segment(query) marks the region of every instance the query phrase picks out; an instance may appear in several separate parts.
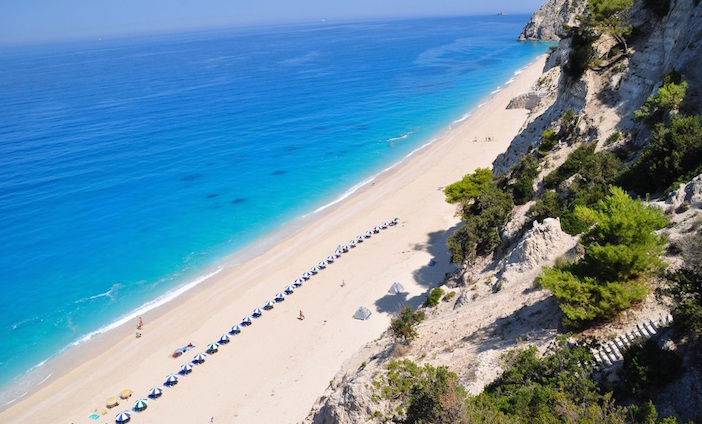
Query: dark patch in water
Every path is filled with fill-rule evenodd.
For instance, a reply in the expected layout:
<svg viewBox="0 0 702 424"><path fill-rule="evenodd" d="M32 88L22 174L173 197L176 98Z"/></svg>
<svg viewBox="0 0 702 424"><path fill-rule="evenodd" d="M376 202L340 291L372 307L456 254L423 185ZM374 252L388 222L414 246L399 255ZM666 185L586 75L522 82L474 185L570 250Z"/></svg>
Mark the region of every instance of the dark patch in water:
<svg viewBox="0 0 702 424"><path fill-rule="evenodd" d="M278 176L286 174L289 171L283 170L277 170L273 172L270 174L273 176Z"/></svg>
<svg viewBox="0 0 702 424"><path fill-rule="evenodd" d="M300 147L296 145L292 146L290 146L286 147L286 150L289 151L295 151L300 149Z"/></svg>
<svg viewBox="0 0 702 424"><path fill-rule="evenodd" d="M369 129L369 126L364 124L359 124L361 125L356 125L355 129L363 131Z"/></svg>
<svg viewBox="0 0 702 424"><path fill-rule="evenodd" d="M189 174L180 178L180 181L185 181L185 182L189 181L193 181L198 179L202 177L202 175L200 174Z"/></svg>
<svg viewBox="0 0 702 424"><path fill-rule="evenodd" d="M239 204L244 202L247 200L244 198L238 198L231 201L232 204Z"/></svg>
<svg viewBox="0 0 702 424"><path fill-rule="evenodd" d="M215 198L220 195L217 193L213 193L215 194L210 194L206 196L206 199L210 199Z"/></svg>

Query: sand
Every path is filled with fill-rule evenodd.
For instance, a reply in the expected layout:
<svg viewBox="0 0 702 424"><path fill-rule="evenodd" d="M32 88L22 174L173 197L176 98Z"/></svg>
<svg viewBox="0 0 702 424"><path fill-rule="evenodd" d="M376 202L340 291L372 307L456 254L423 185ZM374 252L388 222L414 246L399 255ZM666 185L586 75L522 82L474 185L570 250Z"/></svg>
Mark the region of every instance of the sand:
<svg viewBox="0 0 702 424"><path fill-rule="evenodd" d="M459 224L455 206L445 203L442 188L480 167L489 167L494 158L506 149L527 118L528 110L506 110L506 104L515 96L526 92L541 75L546 57L541 57L440 139L410 157L340 203L289 226L250 249L247 260L232 258L220 273L179 298L145 315L141 338L135 338L135 322L90 340L53 363L61 371L0 414L0 423L113 423L118 411L132 408L137 397L145 397L152 386L162 386L167 374L172 373L258 307L344 243L380 223L398 217L400 224L381 231L345 254L315 276L223 346L172 388L165 388L162 398L149 401L148 410L132 414L132 423L208 422L213 416L216 423L286 423L302 421L346 359L368 342L379 338L388 327L392 315L406 302L416 305L424 299L429 289L441 281L445 273L453 270L446 247L446 239ZM128 387L135 394L116 408L106 410L105 401ZM367 306L373 314L366 322L351 318L358 306ZM197 346L178 359L169 357L173 349L191 342ZM409 293L390 296L388 288L398 280ZM94 422L89 415L107 410L106 414ZM306 319L298 320L298 311L303 309Z"/></svg>

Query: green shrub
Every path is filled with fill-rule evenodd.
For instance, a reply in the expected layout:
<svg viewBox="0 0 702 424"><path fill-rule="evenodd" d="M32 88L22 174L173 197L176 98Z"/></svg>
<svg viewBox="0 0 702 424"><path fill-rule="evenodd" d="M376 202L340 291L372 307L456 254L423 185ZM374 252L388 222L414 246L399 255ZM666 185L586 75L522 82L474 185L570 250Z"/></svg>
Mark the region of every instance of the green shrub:
<svg viewBox="0 0 702 424"><path fill-rule="evenodd" d="M618 129L612 133L605 141L605 146L608 146L618 142L620 139L621 141L622 135L621 133Z"/></svg>
<svg viewBox="0 0 702 424"><path fill-rule="evenodd" d="M473 261L477 255L485 255L491 253L501 242L500 231L509 220L514 205L512 196L509 192L499 189L493 182L478 196L473 203L463 203L463 215L464 225L450 236L447 243L452 256L452 262L459 263L465 260Z"/></svg>
<svg viewBox="0 0 702 424"><path fill-rule="evenodd" d="M477 197L488 187L493 184L493 175L491 170L487 168L478 168L474 173L466 175L461 181L452 184L445 187L444 192L449 203L453 203L469 201Z"/></svg>
<svg viewBox="0 0 702 424"><path fill-rule="evenodd" d="M702 335L702 274L699 269L694 269L688 266L674 272L666 273L667 287L664 292L673 299L673 308L672 313L674 320L674 326L682 333L692 332L698 335ZM695 263L697 267L701 264Z"/></svg>
<svg viewBox="0 0 702 424"><path fill-rule="evenodd" d="M458 379L457 375L444 366L435 367L426 365L422 376L412 387L405 420L403 422L407 424L433 423L438 424L468 424L466 402L467 392Z"/></svg>
<svg viewBox="0 0 702 424"><path fill-rule="evenodd" d="M408 344L416 337L417 333L414 326L424 320L424 311L413 311L411 306L407 306L401 310L399 314L391 319L390 330L395 338L402 343Z"/></svg>
<svg viewBox="0 0 702 424"><path fill-rule="evenodd" d="M657 125L653 131L653 137L646 149L634 163L619 176L619 181L625 186L634 190L641 195L656 192L667 188L682 176L690 176L690 171L697 171L702 163L702 128L700 116L684 116L676 115L671 122L671 126L667 127L661 123Z"/></svg>
<svg viewBox="0 0 702 424"><path fill-rule="evenodd" d="M595 54L593 43L597 38L590 28L584 27L576 27L571 29L572 38L571 39L571 50L568 57L568 60L563 67L566 74L573 80L580 80L584 74L590 67L593 61Z"/></svg>
<svg viewBox="0 0 702 424"><path fill-rule="evenodd" d="M524 204L531 200L534 194L533 185L534 180L538 175L538 161L532 154L523 155L523 156L511 172L511 177L516 180L512 187L512 192L514 203L518 205Z"/></svg>
<svg viewBox="0 0 702 424"><path fill-rule="evenodd" d="M437 287L433 289L432 289L430 293L426 302L426 304L430 306L435 307L438 305L441 298L443 296L444 292L441 288Z"/></svg>
<svg viewBox="0 0 702 424"><path fill-rule="evenodd" d="M549 190L544 192L543 196L534 203L530 208L528 214L531 219L541 222L546 218L557 218L561 216L563 212L563 207L558 194L554 191Z"/></svg>
<svg viewBox="0 0 702 424"><path fill-rule="evenodd" d="M624 358L618 374L620 378L620 389L625 396L632 396L638 399L650 399L657 391L675 378L681 370L682 361L674 352L662 348L654 341L650 339L645 342L632 345L623 353Z"/></svg>
<svg viewBox="0 0 702 424"><path fill-rule="evenodd" d="M558 142L558 138L556 132L549 126L542 134L541 138L542 140L536 152L541 156L545 156L549 152L556 146Z"/></svg>
<svg viewBox="0 0 702 424"><path fill-rule="evenodd" d="M653 128L662 123L666 123L670 122L670 118L678 112L685 98L688 85L687 82L676 83L672 81L676 75L669 75L664 81L663 85L659 88L655 94L650 95L642 107L635 111L635 118L644 122L649 128Z"/></svg>

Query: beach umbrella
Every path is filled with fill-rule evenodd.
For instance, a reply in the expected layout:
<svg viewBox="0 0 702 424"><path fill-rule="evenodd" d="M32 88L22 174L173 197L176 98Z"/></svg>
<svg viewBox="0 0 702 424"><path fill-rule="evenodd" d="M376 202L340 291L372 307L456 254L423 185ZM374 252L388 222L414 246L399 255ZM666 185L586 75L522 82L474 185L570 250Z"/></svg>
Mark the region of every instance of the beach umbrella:
<svg viewBox="0 0 702 424"><path fill-rule="evenodd" d="M252 317L250 316L246 316L242 319L241 324L243 326L247 326L252 324Z"/></svg>
<svg viewBox="0 0 702 424"><path fill-rule="evenodd" d="M353 240L350 240L349 244L350 248L352 248L356 247L356 239L351 239Z"/></svg>
<svg viewBox="0 0 702 424"><path fill-rule="evenodd" d="M195 355L193 359L193 363L198 364L200 364L204 362L206 358L206 355L202 353L199 353Z"/></svg>
<svg viewBox="0 0 702 424"><path fill-rule="evenodd" d="M138 399L135 404L134 406L134 410L138 411L142 411L146 409L148 405L146 399Z"/></svg>
<svg viewBox="0 0 702 424"><path fill-rule="evenodd" d="M211 354L217 352L219 347L219 344L217 343L213 343L209 344L206 351Z"/></svg>
<svg viewBox="0 0 702 424"><path fill-rule="evenodd" d="M398 282L394 282L391 286L389 290L389 293L393 294L397 294L401 293L405 291L404 287Z"/></svg>
<svg viewBox="0 0 702 424"><path fill-rule="evenodd" d="M294 291L295 287L291 285L289 285L285 287L285 294L292 294Z"/></svg>
<svg viewBox="0 0 702 424"><path fill-rule="evenodd" d="M372 231L375 233L379 233L380 232L382 228L379 226L375 226Z"/></svg>
<svg viewBox="0 0 702 424"><path fill-rule="evenodd" d="M362 320L366 320L370 318L371 313L369 309L365 307L362 306L358 308L353 317L356 319Z"/></svg>
<svg viewBox="0 0 702 424"><path fill-rule="evenodd" d="M342 248L341 247L334 251L334 256L338 258L340 256L348 250L348 249L344 248L346 247Z"/></svg>
<svg viewBox="0 0 702 424"><path fill-rule="evenodd" d="M383 223L382 221L381 228L383 229L387 229L390 224L389 222L385 221Z"/></svg>
<svg viewBox="0 0 702 424"><path fill-rule="evenodd" d="M372 230L368 230L365 234L366 239L367 238L369 238L373 235L373 231Z"/></svg>
<svg viewBox="0 0 702 424"><path fill-rule="evenodd" d="M153 399L160 397L162 394L162 389L159 387L157 386L150 389L148 397L150 398Z"/></svg>
<svg viewBox="0 0 702 424"><path fill-rule="evenodd" d="M163 385L170 386L174 385L178 383L178 378L177 376L173 374L169 374L168 376L167 374L166 380Z"/></svg>
<svg viewBox="0 0 702 424"><path fill-rule="evenodd" d="M275 302L271 300L268 300L264 305L264 309L267 310L273 309Z"/></svg>
<svg viewBox="0 0 702 424"><path fill-rule="evenodd" d="M327 262L332 263L339 257L335 255L329 255L326 260Z"/></svg>
<svg viewBox="0 0 702 424"><path fill-rule="evenodd" d="M234 335L239 333L241 332L241 328L240 325L234 325L231 330L230 333L230 334Z"/></svg>
<svg viewBox="0 0 702 424"><path fill-rule="evenodd" d="M321 269L327 268L325 267L330 263L326 261L320 261L317 266Z"/></svg>
<svg viewBox="0 0 702 424"><path fill-rule="evenodd" d="M117 415L115 420L117 424L125 423L129 421L131 417L130 412L126 411L123 411L118 414Z"/></svg>
<svg viewBox="0 0 702 424"><path fill-rule="evenodd" d="M109 408L115 407L115 406L119 405L119 403L117 397L110 397L106 402L106 406Z"/></svg>
<svg viewBox="0 0 702 424"><path fill-rule="evenodd" d="M314 274L318 273L320 270L320 268L316 266L315 266L310 269L310 271L313 275Z"/></svg>
<svg viewBox="0 0 702 424"><path fill-rule="evenodd" d="M399 223L399 218L395 217L395 219L394 217L391 223L391 225L397 225L398 221Z"/></svg>
<svg viewBox="0 0 702 424"><path fill-rule="evenodd" d="M183 365L182 365L179 373L182 375L186 375L192 372L193 367L192 363L187 363Z"/></svg>
<svg viewBox="0 0 702 424"><path fill-rule="evenodd" d="M366 237L365 235L360 235L358 236L357 236L356 240L358 243L362 243Z"/></svg>
<svg viewBox="0 0 702 424"><path fill-rule="evenodd" d="M261 316L263 312L263 310L259 308L254 308L252 316L255 318L257 318Z"/></svg>
<svg viewBox="0 0 702 424"><path fill-rule="evenodd" d="M306 273L303 273L302 278L303 280L307 280L313 275L309 272L305 272Z"/></svg>
<svg viewBox="0 0 702 424"><path fill-rule="evenodd" d="M132 394L134 392L130 389L125 389L120 392L120 398L125 399L129 398Z"/></svg>
<svg viewBox="0 0 702 424"><path fill-rule="evenodd" d="M276 294L275 299L276 302L280 302L284 301L285 298L285 294L281 292Z"/></svg>
<svg viewBox="0 0 702 424"><path fill-rule="evenodd" d="M304 280L302 279L296 279L294 282L294 286L296 287L300 287L304 282Z"/></svg>
<svg viewBox="0 0 702 424"><path fill-rule="evenodd" d="M225 344L229 343L230 339L229 335L225 333L219 338L218 343L221 344Z"/></svg>

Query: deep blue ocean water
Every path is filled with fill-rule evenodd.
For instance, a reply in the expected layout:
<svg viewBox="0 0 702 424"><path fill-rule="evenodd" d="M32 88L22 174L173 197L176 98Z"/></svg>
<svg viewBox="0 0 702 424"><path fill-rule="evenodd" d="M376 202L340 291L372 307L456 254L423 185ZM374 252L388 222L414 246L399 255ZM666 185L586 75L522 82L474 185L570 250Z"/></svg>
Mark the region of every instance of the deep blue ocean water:
<svg viewBox="0 0 702 424"><path fill-rule="evenodd" d="M544 44L514 41L529 16L486 16L375 22L324 23L151 36L0 49L0 287L3 299L0 318L0 387L35 384L17 379L34 366L120 321L128 320L180 287L197 281L213 264L283 224L331 203L437 136L546 49Z"/></svg>

